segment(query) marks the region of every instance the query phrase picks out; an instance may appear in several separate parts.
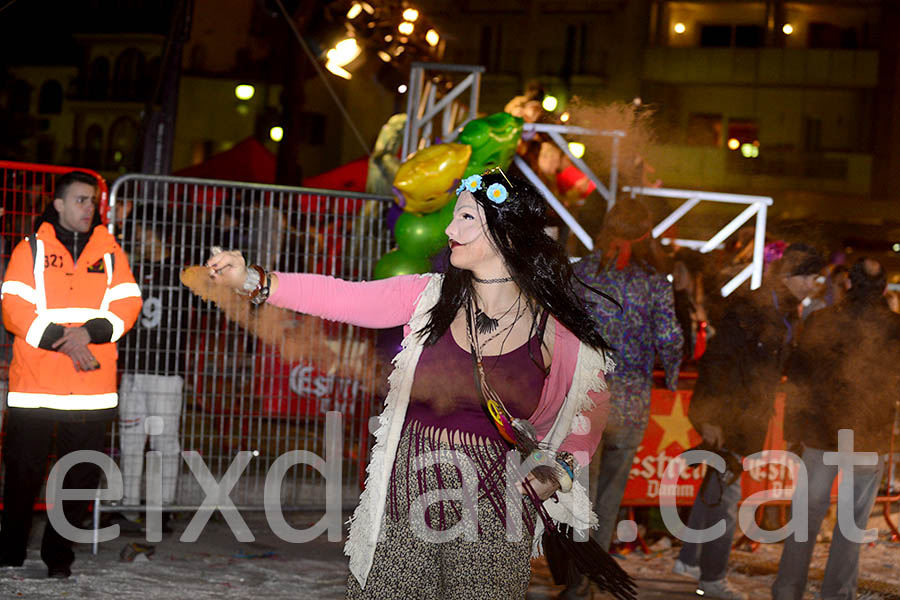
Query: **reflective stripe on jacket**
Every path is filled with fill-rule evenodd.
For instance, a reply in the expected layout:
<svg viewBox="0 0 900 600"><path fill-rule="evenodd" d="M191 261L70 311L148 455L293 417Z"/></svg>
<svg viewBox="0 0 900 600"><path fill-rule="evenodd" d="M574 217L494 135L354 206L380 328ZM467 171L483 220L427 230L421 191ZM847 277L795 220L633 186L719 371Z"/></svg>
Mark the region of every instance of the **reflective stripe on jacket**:
<svg viewBox="0 0 900 600"><path fill-rule="evenodd" d="M15 336L9 374L8 406L23 408L47 408L61 410L94 410L112 408L117 405L116 365L117 358L116 341L132 327L141 309L141 294L129 267L126 255L110 233L100 225L94 229L76 264L67 248L57 239L53 224L45 223L40 226L33 241L23 240L14 248L0 293L4 325ZM88 346L101 368L91 371L76 371L72 360L64 353L38 347L49 325L78 326L97 318L106 319L112 327L112 337L108 343L92 343Z"/></svg>

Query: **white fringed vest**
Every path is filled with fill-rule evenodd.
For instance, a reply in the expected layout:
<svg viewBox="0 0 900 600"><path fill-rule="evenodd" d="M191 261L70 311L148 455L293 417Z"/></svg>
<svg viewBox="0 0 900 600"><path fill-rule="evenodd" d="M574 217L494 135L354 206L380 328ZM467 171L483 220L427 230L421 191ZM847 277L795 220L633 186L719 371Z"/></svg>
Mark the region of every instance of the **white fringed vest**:
<svg viewBox="0 0 900 600"><path fill-rule="evenodd" d="M429 275L431 279L421 294L409 324L409 332L403 340L401 350L393 359L394 369L389 377L389 392L385 400L385 407L379 418L379 427L375 433L375 443L367 470L367 479L357 507L350 521L350 533L343 552L350 558L350 570L364 589L371 568L385 510L389 480L401 436L417 363L423 350L423 341L414 332L421 330L428 322L428 311L438 302L443 275ZM552 427L541 441L551 448L557 448L562 442L584 418L580 414L594 406L587 392L606 392L604 380L595 376L599 372L607 373L615 369L611 358L581 343L578 354L574 377L563 405ZM591 508L591 503L584 485L576 478L571 491L557 494L559 501L550 498L543 505L556 521L567 523L579 531L596 526L597 519ZM534 556L540 555L543 524L538 520L534 535Z"/></svg>

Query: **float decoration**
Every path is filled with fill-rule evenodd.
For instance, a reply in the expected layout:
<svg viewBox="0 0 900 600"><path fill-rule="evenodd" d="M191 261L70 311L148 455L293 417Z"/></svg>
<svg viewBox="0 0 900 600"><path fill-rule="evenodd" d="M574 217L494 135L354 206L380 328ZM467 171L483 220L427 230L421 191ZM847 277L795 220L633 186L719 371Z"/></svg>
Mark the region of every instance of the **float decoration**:
<svg viewBox="0 0 900 600"><path fill-rule="evenodd" d="M471 121L464 128L458 137L456 142L469 145L472 150L468 165L464 172L463 177L483 173L495 167L508 168L515 155L517 145L522 133L524 119L502 112Z"/></svg>
<svg viewBox="0 0 900 600"><path fill-rule="evenodd" d="M456 143L449 143L431 146L418 151L400 166L394 179L393 188L396 202L407 212L425 214L437 211L450 201L470 159L472 148L468 145Z"/></svg>

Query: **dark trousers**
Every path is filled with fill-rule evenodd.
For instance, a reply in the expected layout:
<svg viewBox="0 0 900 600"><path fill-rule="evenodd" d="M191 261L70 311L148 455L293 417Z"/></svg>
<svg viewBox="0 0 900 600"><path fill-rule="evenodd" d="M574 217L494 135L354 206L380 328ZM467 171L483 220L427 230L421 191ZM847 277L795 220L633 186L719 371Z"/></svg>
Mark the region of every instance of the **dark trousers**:
<svg viewBox="0 0 900 600"><path fill-rule="evenodd" d="M3 462L5 467L4 490L4 505L0 530L0 555L5 563L20 564L24 561L32 522L34 504L47 472L47 462L52 446L52 433L56 429L56 455L60 457L77 450L102 450L109 420L66 422L35 415L33 409L9 409L3 446ZM47 521L41 545L41 557L48 567L68 567L74 560L71 541L64 538ZM78 463L69 470L64 479L64 489L96 489L102 472L96 465L89 463ZM80 527L91 502L67 500L63 504L63 513L70 524Z"/></svg>

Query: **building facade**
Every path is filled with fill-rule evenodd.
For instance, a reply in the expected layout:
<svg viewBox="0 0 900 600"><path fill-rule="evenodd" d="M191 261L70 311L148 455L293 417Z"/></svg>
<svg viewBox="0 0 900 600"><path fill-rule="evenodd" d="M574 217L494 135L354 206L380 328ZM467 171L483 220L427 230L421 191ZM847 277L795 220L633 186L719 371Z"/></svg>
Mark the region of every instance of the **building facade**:
<svg viewBox="0 0 900 600"><path fill-rule="evenodd" d="M772 195L777 200L771 217L786 219L819 218L872 223L900 218L898 190L898 128L897 11L893 2L877 0L787 2L780 0L734 1L715 0L541 1L496 0L490 3L432 0L427 3L449 35L447 62L483 64L487 67L481 107L487 112L499 110L533 78L561 100L559 113L575 95L592 103L640 101L653 110L657 144L646 157L664 186Z"/></svg>
<svg viewBox="0 0 900 600"><path fill-rule="evenodd" d="M900 10L890 0L746 0L496 0L490 3L454 0L424 0L414 3L437 27L446 46L444 62L486 66L480 106L483 113L498 112L534 78L560 100L560 113L575 96L593 103L640 101L653 110L657 144L644 157L664 186L764 194L776 197L772 219L814 218L874 224L900 218L900 102L898 61ZM165 27L129 33L94 32L75 35L81 58L64 65L11 66L16 90L6 96L38 120L39 130L25 142L28 158L41 162L81 164L111 175L136 168L142 114L165 46ZM277 45L291 38L274 38L273 16L264 3L251 0L194 3L189 40L185 41L172 169L187 167L254 134L276 153L278 145L265 134L282 117L282 88L276 68ZM300 161L305 175L314 175L366 153L318 78L305 81L304 128ZM375 79L379 60L370 55L349 81L327 75L369 146L390 114L405 109L405 96ZM240 83L253 84L256 93L248 101L235 98L234 89Z"/></svg>

